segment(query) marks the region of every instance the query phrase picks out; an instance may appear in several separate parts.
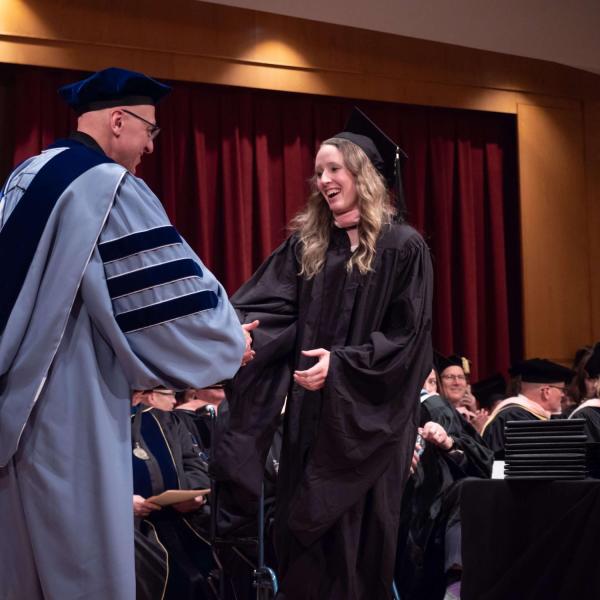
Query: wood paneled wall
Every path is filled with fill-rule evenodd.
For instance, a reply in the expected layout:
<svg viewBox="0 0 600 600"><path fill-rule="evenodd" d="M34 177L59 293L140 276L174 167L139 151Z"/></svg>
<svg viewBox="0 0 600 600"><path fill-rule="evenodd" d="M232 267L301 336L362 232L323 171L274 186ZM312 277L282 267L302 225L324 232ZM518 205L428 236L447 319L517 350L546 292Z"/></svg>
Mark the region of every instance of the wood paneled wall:
<svg viewBox="0 0 600 600"><path fill-rule="evenodd" d="M584 165L584 148L581 111L574 109L552 108L519 104L518 109L518 135L520 163L520 186L522 198L535 200L521 203L521 226L522 252L524 257L523 272L525 287L524 321L529 325L525 333L525 346L530 354L556 359L565 359L564 348L575 348L580 341L591 337L591 284L589 276L589 245L587 228Z"/></svg>
<svg viewBox="0 0 600 600"><path fill-rule="evenodd" d="M568 362L576 347L600 338L600 281L595 271L600 262L600 77L556 64L420 40L187 0L60 0L3 0L0 4L0 62L89 70L118 65L140 70L157 77L259 88L510 113L517 115L518 125L522 218L525 334L526 354L545 356Z"/></svg>

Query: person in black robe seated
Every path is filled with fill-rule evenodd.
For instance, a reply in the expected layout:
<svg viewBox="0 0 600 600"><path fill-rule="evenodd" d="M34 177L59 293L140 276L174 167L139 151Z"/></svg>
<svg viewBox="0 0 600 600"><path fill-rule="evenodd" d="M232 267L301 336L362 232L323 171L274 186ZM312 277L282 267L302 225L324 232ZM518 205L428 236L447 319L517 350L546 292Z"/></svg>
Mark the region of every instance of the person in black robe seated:
<svg viewBox="0 0 600 600"><path fill-rule="evenodd" d="M583 358L580 365L577 370L576 379L581 379L580 387L585 387L587 398L570 414L569 418L580 418L585 420L584 428L588 442L596 443L600 443L600 341Z"/></svg>
<svg viewBox="0 0 600 600"><path fill-rule="evenodd" d="M477 406L476 416L471 423L480 434L493 411L498 404L508 396L506 392L507 384L506 379L499 372L489 377L480 380L471 386L472 392L476 400Z"/></svg>
<svg viewBox="0 0 600 600"><path fill-rule="evenodd" d="M134 480L133 503L136 557L136 583L138 600L159 600L163 599L196 600L216 598L217 582L212 579L213 558L206 530L207 517L204 513L206 496L201 495L162 507L148 499L167 490L204 490L210 487L206 464L199 457L189 432L172 411L175 404L175 393L169 390L159 389L134 393L133 405L137 407L132 417L133 474Z"/></svg>
<svg viewBox="0 0 600 600"><path fill-rule="evenodd" d="M225 540L221 538L219 529L209 532L218 539L212 548L218 559L220 570L222 600L243 600L254 598L256 594L254 586L254 571L257 567L257 539L258 531L257 515L227 515L228 533L232 534ZM174 411L190 432L195 450L207 467L210 463L213 440L228 428L229 410L223 384L217 384L203 389L190 389L176 393L177 403ZM265 499L264 503L265 523L265 563L275 568L275 560L269 533L272 528L275 505L275 495L281 447L281 427L277 428L265 465ZM208 498L208 507L212 512L218 488ZM207 522L206 531L210 531L210 526Z"/></svg>
<svg viewBox="0 0 600 600"><path fill-rule="evenodd" d="M397 554L396 577L402 600L434 600L444 598L447 586L459 579L462 566L460 551L460 485L466 477L490 478L492 469L493 455L474 428L445 397L436 394L425 397L421 404L419 431L424 442L424 448L414 473L407 485L402 504L402 515ZM448 368L453 376L451 386L463 382L466 387L466 378L455 356L447 358L436 354L436 366L444 373ZM463 390L452 387L452 392L457 399L462 397ZM444 390L443 380L440 389Z"/></svg>
<svg viewBox="0 0 600 600"><path fill-rule="evenodd" d="M520 387L521 391L519 395L505 399L497 405L484 427L482 434L484 440L493 451L495 458L500 460L504 459L505 434L505 426L507 421L537 420L546 420L561 413L561 403L567 384L573 378L573 371L561 365L545 359L536 358L523 361L510 369L511 375L520 378Z"/></svg>
<svg viewBox="0 0 600 600"><path fill-rule="evenodd" d="M435 368L439 376L440 385L440 389L439 393L455 408L465 416L465 413L461 412L461 408L474 409L474 400L470 395L468 383L468 377L469 361L464 357L455 354L447 357L435 352L434 356L435 362Z"/></svg>
<svg viewBox="0 0 600 600"><path fill-rule="evenodd" d="M223 429L227 420L228 408L223 385L216 385L201 389L190 389L176 393L176 400L175 413L185 425L191 434L198 453L207 462L212 442L213 428L216 436L217 428Z"/></svg>
<svg viewBox="0 0 600 600"><path fill-rule="evenodd" d="M275 525L281 600L384 600L392 597L393 571L401 494L409 473L417 429L419 389L431 367L431 324L432 272L428 248L419 234L401 220L390 202L390 189L402 187L394 181L399 174L399 148L355 108L345 131L322 143L317 155L309 205L292 221L293 233L231 299L243 320L260 319L260 327L253 332L256 359L235 377L230 394L231 426L217 445L215 474L237 510L254 509L260 488L264 462L283 403L287 395Z"/></svg>

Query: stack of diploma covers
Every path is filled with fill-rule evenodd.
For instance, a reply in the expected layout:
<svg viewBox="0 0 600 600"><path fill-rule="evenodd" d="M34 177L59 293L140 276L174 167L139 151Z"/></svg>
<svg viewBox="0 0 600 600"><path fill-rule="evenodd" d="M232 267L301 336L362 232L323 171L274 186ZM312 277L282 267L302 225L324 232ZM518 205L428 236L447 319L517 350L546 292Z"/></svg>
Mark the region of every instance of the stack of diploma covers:
<svg viewBox="0 0 600 600"><path fill-rule="evenodd" d="M555 420L507 421L505 429L505 468L504 473L506 479L584 479L586 475L586 438L583 419L573 419L571 420Z"/></svg>

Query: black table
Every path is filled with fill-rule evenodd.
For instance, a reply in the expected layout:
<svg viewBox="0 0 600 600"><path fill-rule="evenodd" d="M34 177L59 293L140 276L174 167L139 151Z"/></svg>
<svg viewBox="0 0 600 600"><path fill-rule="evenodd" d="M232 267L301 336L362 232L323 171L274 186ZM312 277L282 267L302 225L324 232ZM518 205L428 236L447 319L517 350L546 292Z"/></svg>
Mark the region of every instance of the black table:
<svg viewBox="0 0 600 600"><path fill-rule="evenodd" d="M463 573L461 599L466 600L600 600L600 480L564 481L472 480L464 481L461 502Z"/></svg>

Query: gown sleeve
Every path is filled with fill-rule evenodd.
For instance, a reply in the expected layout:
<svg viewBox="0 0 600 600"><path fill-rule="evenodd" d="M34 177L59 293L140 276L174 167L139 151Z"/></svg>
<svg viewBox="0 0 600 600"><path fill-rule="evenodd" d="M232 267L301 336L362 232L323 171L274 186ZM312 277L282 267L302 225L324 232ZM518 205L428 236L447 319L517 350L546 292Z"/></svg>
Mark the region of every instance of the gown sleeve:
<svg viewBox="0 0 600 600"><path fill-rule="evenodd" d="M134 389L150 389L161 385L176 389L191 387L201 388L232 377L239 368L245 344L239 322L222 286L171 225L159 201L141 180L127 174L122 183L83 278L81 289L83 300L100 334L108 340Z"/></svg>
<svg viewBox="0 0 600 600"><path fill-rule="evenodd" d="M503 416L498 416L487 425L483 433L483 438L488 447L493 451L495 457L500 460L504 458L504 434L505 420Z"/></svg>
<svg viewBox="0 0 600 600"><path fill-rule="evenodd" d="M424 403L431 420L441 425L454 440L453 448L462 452L462 460L453 462L460 471L459 477L467 476L485 478L489 478L491 474L493 461L493 453L473 426L464 419L446 400L439 396L434 396L427 399ZM453 453L442 453L443 456L450 458Z"/></svg>
<svg viewBox="0 0 600 600"><path fill-rule="evenodd" d="M291 365L295 346L297 325L298 265L295 248L297 241L294 235L273 252L255 273L231 298L242 323L260 319L260 326L253 331L253 346L257 355L249 366L241 369L226 392L230 408L229 427L218 437L211 468L214 477L220 481L220 493L224 498L231 489L229 504L239 504L243 513L249 504L253 504L259 494L266 458L291 381Z"/></svg>

